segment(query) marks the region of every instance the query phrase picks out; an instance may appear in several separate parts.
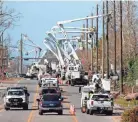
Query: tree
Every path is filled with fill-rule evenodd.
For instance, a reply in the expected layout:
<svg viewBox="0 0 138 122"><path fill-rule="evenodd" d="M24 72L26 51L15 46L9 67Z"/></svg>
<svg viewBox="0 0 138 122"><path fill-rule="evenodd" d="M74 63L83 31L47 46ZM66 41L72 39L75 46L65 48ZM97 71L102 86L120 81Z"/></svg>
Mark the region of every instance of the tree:
<svg viewBox="0 0 138 122"><path fill-rule="evenodd" d="M123 29L122 27L123 33L123 59L125 64L125 61L127 65L128 59L133 58L136 56L137 52L137 45L136 47L138 40L137 41L138 33L138 26L137 24L138 20L137 11L138 13L137 3L134 1L123 1ZM117 57L117 65L119 68L120 52L120 20L120 11L119 6L120 4L117 0L116 2L116 10L115 8L116 14L116 29L117 41L116 39L117 45L116 43L117 51L116 49ZM109 25L109 38L110 42L109 45L110 59L110 63L113 63L114 55L114 38L114 30L113 19L111 19ZM114 4L111 0L109 3L109 10L113 12L113 4Z"/></svg>
<svg viewBox="0 0 138 122"><path fill-rule="evenodd" d="M15 13L17 12L13 9L8 9L8 8L4 6L4 2L2 1L0 1L0 37L1 37L3 32L9 28L12 27L16 26L16 22L20 20L21 14L19 13Z"/></svg>

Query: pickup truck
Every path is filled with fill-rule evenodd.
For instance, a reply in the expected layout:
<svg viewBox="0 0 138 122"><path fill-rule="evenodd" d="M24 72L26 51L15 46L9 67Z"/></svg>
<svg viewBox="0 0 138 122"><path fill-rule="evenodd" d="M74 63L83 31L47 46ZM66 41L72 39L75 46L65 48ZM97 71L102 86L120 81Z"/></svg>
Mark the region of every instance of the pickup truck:
<svg viewBox="0 0 138 122"><path fill-rule="evenodd" d="M46 94L48 95L44 95L39 99L37 99L39 107L38 106L39 110L39 115L43 115L43 113L51 112L55 112L59 114L57 115L62 115L63 113L63 105L62 104L63 98L61 97L57 94Z"/></svg>
<svg viewBox="0 0 138 122"><path fill-rule="evenodd" d="M24 110L28 110L29 98L29 96L26 96L26 94L24 90L22 89L9 89L5 95L4 96L4 106L5 110L8 110L12 107L21 108L21 106Z"/></svg>
<svg viewBox="0 0 138 122"><path fill-rule="evenodd" d="M86 113L92 115L95 113L105 114L108 115L112 115L113 111L113 98L111 98L109 94L98 93L96 94L91 95L88 101L87 102L87 108Z"/></svg>

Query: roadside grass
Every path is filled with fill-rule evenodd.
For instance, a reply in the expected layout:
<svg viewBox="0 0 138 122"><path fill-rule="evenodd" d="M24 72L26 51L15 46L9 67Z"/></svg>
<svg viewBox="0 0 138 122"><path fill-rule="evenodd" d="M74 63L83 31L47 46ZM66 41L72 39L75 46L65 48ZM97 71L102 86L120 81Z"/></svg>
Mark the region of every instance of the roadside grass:
<svg viewBox="0 0 138 122"><path fill-rule="evenodd" d="M123 98L119 97L121 98L118 98L114 100L115 104L117 104L121 106L122 107L128 107L132 108L136 106L138 106L138 100L135 100L127 101Z"/></svg>

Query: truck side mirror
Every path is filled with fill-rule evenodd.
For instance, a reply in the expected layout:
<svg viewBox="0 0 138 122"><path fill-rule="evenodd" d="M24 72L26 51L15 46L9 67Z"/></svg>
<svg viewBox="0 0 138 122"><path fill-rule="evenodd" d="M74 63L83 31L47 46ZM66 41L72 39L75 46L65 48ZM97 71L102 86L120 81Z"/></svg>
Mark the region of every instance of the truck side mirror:
<svg viewBox="0 0 138 122"><path fill-rule="evenodd" d="M40 102L40 99L36 99L37 102Z"/></svg>
<svg viewBox="0 0 138 122"><path fill-rule="evenodd" d="M87 96L86 98L85 96L85 100L88 100Z"/></svg>
<svg viewBox="0 0 138 122"><path fill-rule="evenodd" d="M63 97L62 97L58 99L61 101L63 101Z"/></svg>
<svg viewBox="0 0 138 122"><path fill-rule="evenodd" d="M113 101L113 98L110 99Z"/></svg>

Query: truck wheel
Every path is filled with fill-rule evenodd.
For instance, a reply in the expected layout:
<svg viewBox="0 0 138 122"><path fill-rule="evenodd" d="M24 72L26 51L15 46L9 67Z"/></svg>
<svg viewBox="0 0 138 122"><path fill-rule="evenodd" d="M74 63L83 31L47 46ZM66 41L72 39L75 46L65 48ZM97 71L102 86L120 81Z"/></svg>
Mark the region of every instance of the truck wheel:
<svg viewBox="0 0 138 122"><path fill-rule="evenodd" d="M5 107L6 112L7 111L11 109L9 107Z"/></svg>
<svg viewBox="0 0 138 122"><path fill-rule="evenodd" d="M88 109L86 109L86 113L89 114L90 112L90 110Z"/></svg>
<svg viewBox="0 0 138 122"><path fill-rule="evenodd" d="M71 82L71 86L74 86L74 84L72 80Z"/></svg>
<svg viewBox="0 0 138 122"><path fill-rule="evenodd" d="M91 110L89 110L89 114L92 115L93 115L93 111Z"/></svg>
<svg viewBox="0 0 138 122"><path fill-rule="evenodd" d="M43 115L43 111L39 111L39 115Z"/></svg>
<svg viewBox="0 0 138 122"><path fill-rule="evenodd" d="M58 115L63 115L63 111L61 109L59 112L58 110Z"/></svg>
<svg viewBox="0 0 138 122"><path fill-rule="evenodd" d="M23 109L24 110L28 110L28 104L24 106Z"/></svg>
<svg viewBox="0 0 138 122"><path fill-rule="evenodd" d="M112 115L113 113L113 111L109 111L105 114L108 115Z"/></svg>

